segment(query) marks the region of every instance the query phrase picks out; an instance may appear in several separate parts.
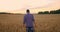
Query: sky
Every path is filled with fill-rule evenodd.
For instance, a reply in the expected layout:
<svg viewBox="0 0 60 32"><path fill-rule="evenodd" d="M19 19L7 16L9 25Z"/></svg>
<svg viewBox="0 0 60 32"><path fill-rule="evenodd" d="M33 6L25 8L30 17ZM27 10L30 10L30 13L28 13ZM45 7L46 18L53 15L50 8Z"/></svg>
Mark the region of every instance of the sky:
<svg viewBox="0 0 60 32"><path fill-rule="evenodd" d="M48 11L53 10L60 9L60 0L0 0L0 12L4 12L15 13L24 13L22 14L27 13L25 12L27 8L28 9L29 9L31 13L38 13L40 11Z"/></svg>

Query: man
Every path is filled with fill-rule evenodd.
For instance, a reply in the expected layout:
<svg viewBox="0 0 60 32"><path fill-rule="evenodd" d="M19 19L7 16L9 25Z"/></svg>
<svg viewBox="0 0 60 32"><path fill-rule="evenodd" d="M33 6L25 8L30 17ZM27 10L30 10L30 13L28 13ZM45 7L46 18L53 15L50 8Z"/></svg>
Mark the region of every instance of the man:
<svg viewBox="0 0 60 32"><path fill-rule="evenodd" d="M23 23L26 27L26 32L34 32L33 23L35 23L34 16L31 14L30 13L29 9L26 10L27 13L24 17L24 22Z"/></svg>

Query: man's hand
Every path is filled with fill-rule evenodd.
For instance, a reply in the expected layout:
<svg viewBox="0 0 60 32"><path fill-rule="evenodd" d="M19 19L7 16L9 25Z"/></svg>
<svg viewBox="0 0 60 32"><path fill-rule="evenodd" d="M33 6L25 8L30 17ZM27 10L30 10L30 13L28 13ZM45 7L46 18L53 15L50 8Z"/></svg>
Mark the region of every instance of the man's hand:
<svg viewBox="0 0 60 32"><path fill-rule="evenodd" d="M36 23L35 22L35 27L37 27Z"/></svg>
<svg viewBox="0 0 60 32"><path fill-rule="evenodd" d="M36 23L34 21L34 26L37 27Z"/></svg>
<svg viewBox="0 0 60 32"><path fill-rule="evenodd" d="M25 23L24 25L23 23L23 27L26 27Z"/></svg>

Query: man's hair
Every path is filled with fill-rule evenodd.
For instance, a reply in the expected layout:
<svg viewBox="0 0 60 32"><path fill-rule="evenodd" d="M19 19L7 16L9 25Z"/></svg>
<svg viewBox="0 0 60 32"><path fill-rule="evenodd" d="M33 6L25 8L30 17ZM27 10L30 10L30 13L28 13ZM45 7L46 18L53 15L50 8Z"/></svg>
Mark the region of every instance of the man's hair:
<svg viewBox="0 0 60 32"><path fill-rule="evenodd" d="M28 8L26 11L28 14L30 12Z"/></svg>

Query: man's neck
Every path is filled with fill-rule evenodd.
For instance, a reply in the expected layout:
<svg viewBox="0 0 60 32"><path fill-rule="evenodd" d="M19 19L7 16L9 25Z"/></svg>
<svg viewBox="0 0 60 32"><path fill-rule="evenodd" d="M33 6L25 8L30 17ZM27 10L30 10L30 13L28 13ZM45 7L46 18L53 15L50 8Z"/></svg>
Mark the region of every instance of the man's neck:
<svg viewBox="0 0 60 32"><path fill-rule="evenodd" d="M29 14L31 13L26 13Z"/></svg>

